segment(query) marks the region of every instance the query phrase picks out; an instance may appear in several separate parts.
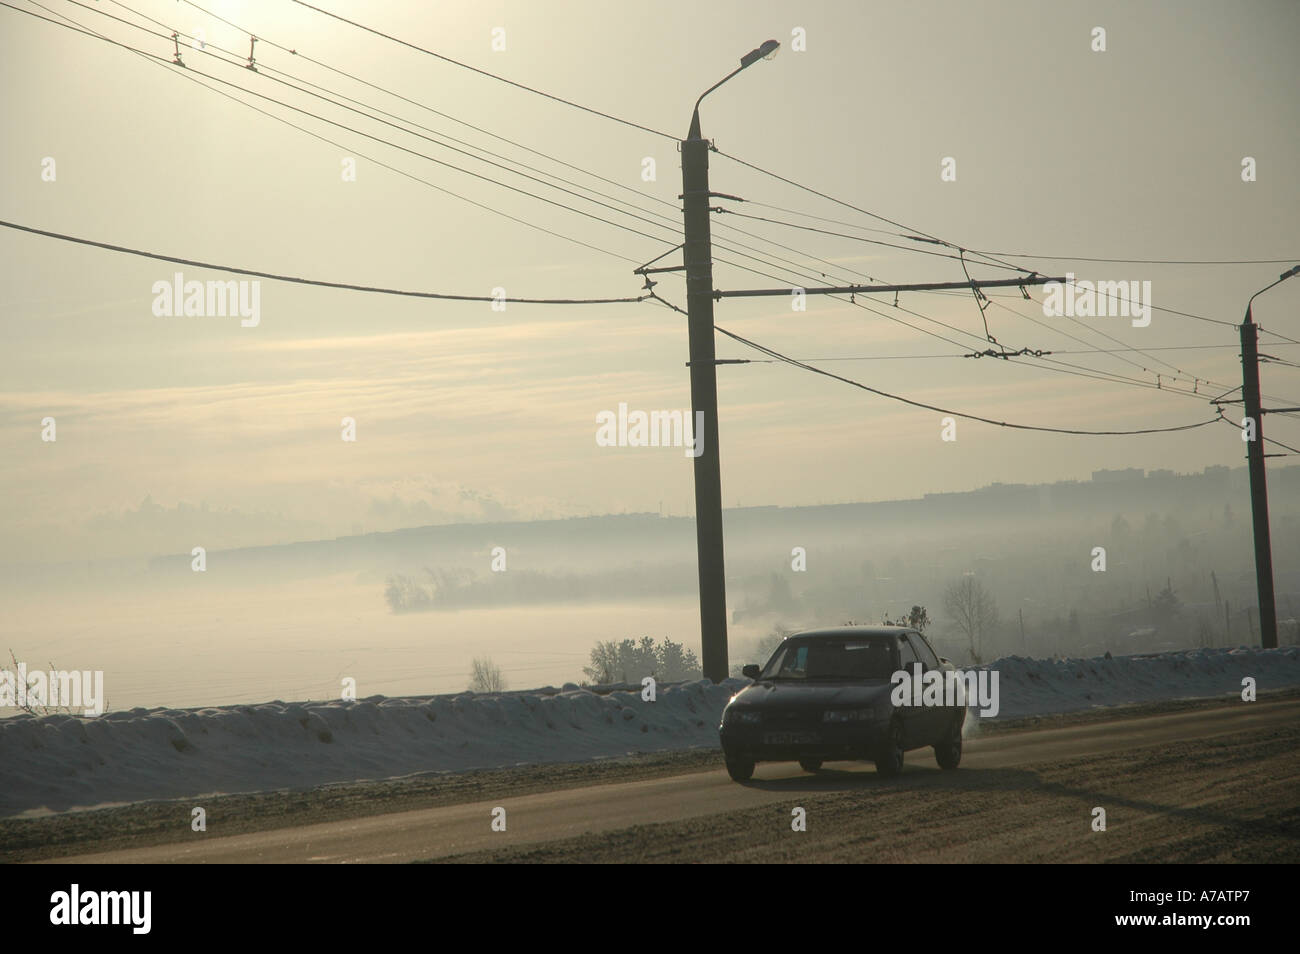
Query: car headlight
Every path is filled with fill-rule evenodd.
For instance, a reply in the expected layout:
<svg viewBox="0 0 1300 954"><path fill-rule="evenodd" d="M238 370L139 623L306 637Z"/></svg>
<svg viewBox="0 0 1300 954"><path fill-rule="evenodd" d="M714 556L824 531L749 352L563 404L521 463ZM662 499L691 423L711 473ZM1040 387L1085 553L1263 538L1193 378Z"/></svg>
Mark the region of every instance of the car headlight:
<svg viewBox="0 0 1300 954"><path fill-rule="evenodd" d="M758 710L730 707L726 711L724 723L732 725L749 725L761 723L761 714Z"/></svg>
<svg viewBox="0 0 1300 954"><path fill-rule="evenodd" d="M874 717L873 711L868 708L855 709L827 710L823 713L823 723L849 723L869 721Z"/></svg>

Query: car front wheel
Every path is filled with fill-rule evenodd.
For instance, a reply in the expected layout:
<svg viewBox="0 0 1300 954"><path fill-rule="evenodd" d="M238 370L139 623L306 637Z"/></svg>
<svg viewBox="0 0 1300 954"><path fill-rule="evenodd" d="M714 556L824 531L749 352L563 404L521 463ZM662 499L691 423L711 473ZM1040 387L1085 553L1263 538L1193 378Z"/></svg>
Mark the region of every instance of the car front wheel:
<svg viewBox="0 0 1300 954"><path fill-rule="evenodd" d="M962 753L962 726L960 720L954 720L944 740L933 747L937 763L943 770L952 770L957 768L960 762Z"/></svg>
<svg viewBox="0 0 1300 954"><path fill-rule="evenodd" d="M806 772L813 773L818 772L821 768L823 764L823 760L819 759L804 758L799 760L799 764Z"/></svg>
<svg viewBox="0 0 1300 954"><path fill-rule="evenodd" d="M727 771L732 780L738 782L746 782L752 778L755 768L755 762L752 760L727 758L725 762Z"/></svg>
<svg viewBox="0 0 1300 954"><path fill-rule="evenodd" d="M904 758L903 735L902 722L896 719L891 722L888 738L882 751L875 760L875 764L878 774L884 776L895 776L902 771Z"/></svg>

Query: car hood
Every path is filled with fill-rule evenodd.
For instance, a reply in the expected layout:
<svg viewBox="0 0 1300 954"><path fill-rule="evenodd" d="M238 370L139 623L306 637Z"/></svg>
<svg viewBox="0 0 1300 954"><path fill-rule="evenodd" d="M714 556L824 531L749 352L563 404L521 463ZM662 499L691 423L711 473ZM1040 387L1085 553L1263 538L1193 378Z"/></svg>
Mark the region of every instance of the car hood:
<svg viewBox="0 0 1300 954"><path fill-rule="evenodd" d="M731 703L748 708L871 706L891 692L892 684L885 680L832 682L826 679L808 683L797 683L793 681L757 682L738 693Z"/></svg>

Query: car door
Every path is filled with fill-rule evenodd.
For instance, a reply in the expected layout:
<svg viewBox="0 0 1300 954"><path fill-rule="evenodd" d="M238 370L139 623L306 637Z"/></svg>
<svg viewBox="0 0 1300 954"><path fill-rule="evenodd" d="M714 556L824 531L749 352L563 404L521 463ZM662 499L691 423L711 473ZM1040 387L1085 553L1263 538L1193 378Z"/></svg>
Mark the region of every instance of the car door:
<svg viewBox="0 0 1300 954"><path fill-rule="evenodd" d="M923 746L933 731L932 727L933 721L920 699L913 694L912 704L901 708L904 733L904 746L909 749ZM922 662L905 634L900 636L898 640L899 668L907 674L909 679L913 679L914 667Z"/></svg>
<svg viewBox="0 0 1300 954"><path fill-rule="evenodd" d="M915 728L914 745L931 745L943 736L944 732L950 721L952 710L943 706L922 706L918 711ZM936 657L918 633L908 633L900 637L900 642L908 647L902 651L921 663L923 674L936 671L942 676L943 672Z"/></svg>
<svg viewBox="0 0 1300 954"><path fill-rule="evenodd" d="M965 721L967 704L975 700L967 698L965 683L954 678L954 697L949 701L945 695L945 702L953 703L945 708L945 716L940 727L941 732L945 734L951 729L952 720ZM944 672L945 685L950 678L959 677L963 674L949 662L940 658L930 643L922 634L918 633L916 639L920 647L919 651L923 657L923 661L930 660L936 668Z"/></svg>

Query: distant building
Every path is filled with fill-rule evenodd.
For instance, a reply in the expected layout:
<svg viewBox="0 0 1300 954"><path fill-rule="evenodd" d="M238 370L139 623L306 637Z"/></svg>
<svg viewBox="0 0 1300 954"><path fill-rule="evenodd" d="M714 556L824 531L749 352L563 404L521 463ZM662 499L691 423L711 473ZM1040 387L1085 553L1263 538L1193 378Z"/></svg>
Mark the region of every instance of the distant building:
<svg viewBox="0 0 1300 954"><path fill-rule="evenodd" d="M1144 471L1140 468L1129 468L1118 470L1105 470L1093 471L1091 476L1092 482L1103 483L1111 483L1144 479Z"/></svg>

